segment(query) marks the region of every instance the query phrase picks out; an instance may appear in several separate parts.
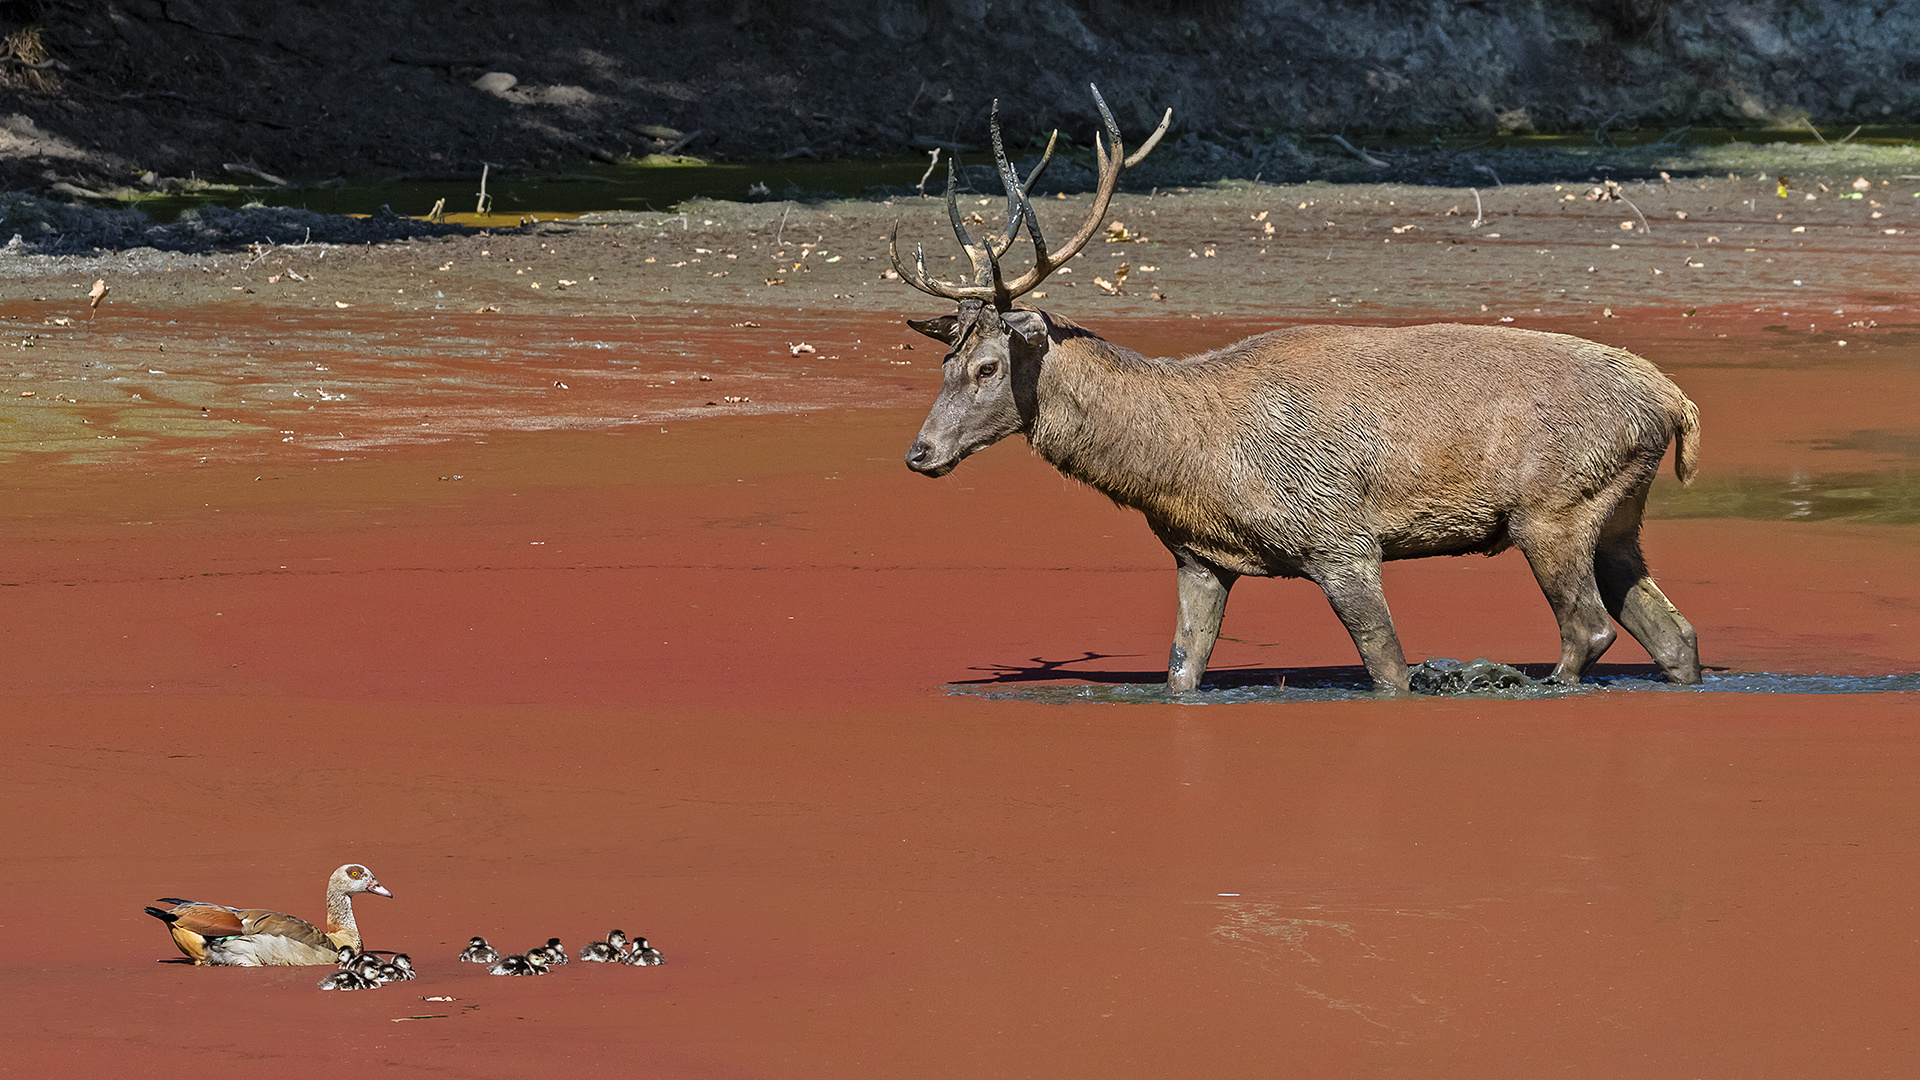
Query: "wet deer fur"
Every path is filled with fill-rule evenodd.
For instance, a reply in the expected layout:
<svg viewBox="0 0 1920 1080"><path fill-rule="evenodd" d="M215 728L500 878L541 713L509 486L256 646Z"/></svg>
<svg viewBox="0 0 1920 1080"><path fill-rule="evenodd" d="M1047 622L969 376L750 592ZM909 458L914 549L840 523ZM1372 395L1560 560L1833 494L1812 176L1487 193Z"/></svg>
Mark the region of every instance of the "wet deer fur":
<svg viewBox="0 0 1920 1080"><path fill-rule="evenodd" d="M955 284L930 279L921 254L908 266L892 248L894 266L909 285L958 303L958 313L909 324L948 345L942 388L905 460L915 472L942 477L968 455L1018 431L1058 470L1141 512L1176 560L1178 609L1167 686L1179 692L1198 686L1217 638L1230 588L1241 576L1304 577L1321 586L1379 690L1404 693L1410 676L1381 585L1383 560L1522 550L1559 623L1562 648L1552 679L1574 682L1613 644L1615 619L1638 639L1674 683L1700 682L1695 632L1649 577L1638 541L1644 501L1670 442L1681 481L1694 475L1700 438L1697 408L1655 366L1629 352L1570 336L1503 327L1449 324L1402 327L1302 326L1274 331L1195 357L1153 359L1105 340L1070 321L1014 302L1080 249L1102 221L1121 169L1145 155L1167 125L1130 158L1124 158L1116 124L1094 91L1109 137L1094 143L1102 177L1089 220L1061 250L1049 253L1026 195L1048 158L1023 182L1006 162L995 122L994 150L1009 202L1007 230L976 245L959 219L949 173L949 217L974 269L972 280ZM1009 285L997 263L1024 227L1036 247L1036 267Z"/></svg>

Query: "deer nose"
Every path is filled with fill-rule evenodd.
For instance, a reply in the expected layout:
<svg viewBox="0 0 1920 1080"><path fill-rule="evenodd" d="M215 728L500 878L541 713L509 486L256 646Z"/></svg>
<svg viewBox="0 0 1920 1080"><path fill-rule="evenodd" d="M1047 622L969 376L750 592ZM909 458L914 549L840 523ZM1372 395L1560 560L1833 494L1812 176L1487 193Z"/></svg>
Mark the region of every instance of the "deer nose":
<svg viewBox="0 0 1920 1080"><path fill-rule="evenodd" d="M943 460L932 443L924 439L919 439L911 446L905 456L905 463L912 470L923 475L937 478L945 475L957 465L957 460Z"/></svg>

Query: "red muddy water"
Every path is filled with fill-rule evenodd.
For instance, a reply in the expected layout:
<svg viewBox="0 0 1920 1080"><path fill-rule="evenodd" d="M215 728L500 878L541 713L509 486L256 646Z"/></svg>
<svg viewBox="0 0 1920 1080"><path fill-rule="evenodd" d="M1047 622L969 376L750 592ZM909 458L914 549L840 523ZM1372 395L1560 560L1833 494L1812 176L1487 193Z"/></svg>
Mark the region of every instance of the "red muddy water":
<svg viewBox="0 0 1920 1080"><path fill-rule="evenodd" d="M1903 1077L1920 1068L1910 989L1920 965L1920 736L1913 695L1598 691L1552 700L1065 704L949 692L950 685L1127 685L1162 678L1172 621L1172 563L1141 523L1008 442L933 483L899 461L934 390L931 366L890 366L894 312L806 324L812 339L861 361L823 389L775 372L716 391L768 402L813 394L811 409L713 410L637 370L623 381L514 368L527 387L570 382L569 420L531 425L400 390L285 441L293 404L198 398L237 421L215 442L173 423L151 425L135 452L22 455L8 465L0 588L12 914L0 918L0 1072L16 1075L581 1075L740 1078L955 1077ZM1906 338L1784 334L1775 315L1727 307L1705 333L1669 318L1534 322L1635 348L1673 373L1705 415L1704 480L1691 492L1662 477L1644 536L1653 567L1720 670L1872 676L1920 669L1920 534L1909 516L1917 352ZM412 954L419 980L352 994L317 992L321 970L186 967L143 905L173 895L317 916L327 872L364 861L395 894L356 905L368 945ZM1409 655L1551 662L1559 650L1552 620L1520 557L1512 555L1392 564L1387 585ZM1301 582L1246 582L1235 594L1214 671L1351 666L1354 650L1316 590ZM652 969L574 963L542 978L493 978L453 959L472 934L517 951L558 934L573 951L613 927L651 938L668 962ZM582 340L670 340L742 380L794 342L728 324L779 319L765 308L653 328L596 324ZM451 351L444 384L480 403L483 361ZM245 349L245 321L229 316L204 347ZM1608 663L1647 663L1625 634ZM1171 320L1129 339L1174 339Z"/></svg>

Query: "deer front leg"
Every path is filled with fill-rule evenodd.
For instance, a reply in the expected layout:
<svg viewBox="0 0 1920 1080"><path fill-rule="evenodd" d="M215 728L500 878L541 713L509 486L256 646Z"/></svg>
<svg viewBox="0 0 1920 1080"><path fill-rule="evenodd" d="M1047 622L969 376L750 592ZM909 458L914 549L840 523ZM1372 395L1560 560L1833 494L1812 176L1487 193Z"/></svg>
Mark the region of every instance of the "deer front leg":
<svg viewBox="0 0 1920 1080"><path fill-rule="evenodd" d="M1170 652L1167 688L1176 694L1195 688L1203 676L1219 632L1230 590L1239 575L1208 564L1190 552L1176 549L1178 606L1175 636Z"/></svg>
<svg viewBox="0 0 1920 1080"><path fill-rule="evenodd" d="M1348 631L1378 693L1389 695L1404 694L1409 691L1410 672L1385 598L1379 561L1357 559L1347 563L1309 568L1309 577L1322 587L1336 615Z"/></svg>

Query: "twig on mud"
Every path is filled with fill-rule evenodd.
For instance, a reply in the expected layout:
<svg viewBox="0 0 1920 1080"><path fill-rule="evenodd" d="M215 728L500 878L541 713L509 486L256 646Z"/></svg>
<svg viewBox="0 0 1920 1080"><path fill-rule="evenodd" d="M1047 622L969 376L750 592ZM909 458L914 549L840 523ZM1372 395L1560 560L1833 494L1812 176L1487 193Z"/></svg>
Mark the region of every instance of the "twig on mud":
<svg viewBox="0 0 1920 1080"><path fill-rule="evenodd" d="M1389 167L1389 162L1377 158L1370 155L1363 149L1356 147L1339 134L1328 134L1321 136L1334 142L1355 157L1369 165L1376 167Z"/></svg>
<svg viewBox="0 0 1920 1080"><path fill-rule="evenodd" d="M486 190L488 177L491 164L483 162L483 169L475 214L482 215L487 213L492 201Z"/></svg>
<svg viewBox="0 0 1920 1080"><path fill-rule="evenodd" d="M1643 232L1650 236L1650 226L1644 215L1632 201L1623 195L1618 195L1619 201L1625 202L1636 214L1640 219Z"/></svg>
<svg viewBox="0 0 1920 1080"><path fill-rule="evenodd" d="M791 211L791 203L784 208L780 224L776 232L776 237L775 242L776 246L780 244L786 222Z"/></svg>
<svg viewBox="0 0 1920 1080"><path fill-rule="evenodd" d="M917 185L918 194L925 195L925 184L932 175L939 161L940 149L936 147L929 152L931 156L929 167L920 179Z"/></svg>
<svg viewBox="0 0 1920 1080"><path fill-rule="evenodd" d="M57 181L50 185L50 190L62 194L91 199L107 199L111 197L103 193L84 188L66 181Z"/></svg>
<svg viewBox="0 0 1920 1080"><path fill-rule="evenodd" d="M225 163L222 167L225 171L254 177L274 186L279 187L289 187L293 186L289 181L254 167L236 163Z"/></svg>
<svg viewBox="0 0 1920 1080"><path fill-rule="evenodd" d="M1471 225L1472 228L1479 228L1483 223L1482 203L1480 194L1477 188L1471 189L1475 199L1476 205L1476 216Z"/></svg>
<svg viewBox="0 0 1920 1080"><path fill-rule="evenodd" d="M1815 136L1823 146L1835 146L1844 144L1856 135L1862 129L1863 125L1858 125L1846 136L1832 143L1825 139L1814 125L1810 119L1803 118L1803 122Z"/></svg>

